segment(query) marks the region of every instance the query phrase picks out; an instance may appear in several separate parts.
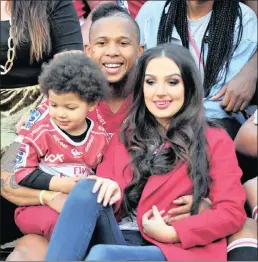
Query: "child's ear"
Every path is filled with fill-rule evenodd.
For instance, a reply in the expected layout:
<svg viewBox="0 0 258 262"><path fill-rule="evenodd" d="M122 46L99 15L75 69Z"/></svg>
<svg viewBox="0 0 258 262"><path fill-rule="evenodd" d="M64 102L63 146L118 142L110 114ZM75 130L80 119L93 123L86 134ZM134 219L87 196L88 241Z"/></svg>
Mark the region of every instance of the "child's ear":
<svg viewBox="0 0 258 262"><path fill-rule="evenodd" d="M94 111L98 103L99 102L94 102L96 103L90 103L89 106L89 112L90 112Z"/></svg>

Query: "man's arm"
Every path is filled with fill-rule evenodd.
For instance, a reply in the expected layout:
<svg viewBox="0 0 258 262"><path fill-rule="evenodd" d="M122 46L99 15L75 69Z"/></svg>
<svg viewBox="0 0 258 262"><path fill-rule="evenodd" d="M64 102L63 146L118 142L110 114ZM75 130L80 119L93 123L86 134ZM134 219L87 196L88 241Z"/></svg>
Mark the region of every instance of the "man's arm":
<svg viewBox="0 0 258 262"><path fill-rule="evenodd" d="M14 173L14 167L15 159L20 147L20 143L14 141L3 156L1 160L1 196L3 197L12 203L18 206L41 205L39 197L40 193L40 190L33 189L26 187L20 186L16 183ZM45 191L43 198L43 202L48 205L52 205L51 201L56 192L49 191ZM55 209L59 207L51 207Z"/></svg>

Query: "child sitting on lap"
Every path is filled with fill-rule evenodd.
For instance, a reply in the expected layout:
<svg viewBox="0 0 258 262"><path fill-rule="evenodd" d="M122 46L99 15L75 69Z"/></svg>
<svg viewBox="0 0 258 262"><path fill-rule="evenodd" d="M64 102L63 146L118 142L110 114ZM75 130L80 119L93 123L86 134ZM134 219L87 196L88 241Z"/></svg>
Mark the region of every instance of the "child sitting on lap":
<svg viewBox="0 0 258 262"><path fill-rule="evenodd" d="M18 137L21 146L16 158L15 169L15 176L16 182L20 185L41 190L39 196L41 206L20 207L16 209L15 216L16 223L23 233L32 233L41 234L49 239L59 213L47 206L44 200L49 191L56 191L50 202L60 193L67 194L72 190L78 180L94 173L96 166L101 162L104 151L107 145L107 139L105 131L103 127L99 126L86 116L87 114L94 109L98 102L104 98L106 81L101 71L96 64L92 61L82 52L71 52L65 53L57 57L48 64L43 66L43 71L39 79L42 92L47 96L49 105L47 110L42 114L39 109L35 114L35 119L26 123L21 130Z"/></svg>

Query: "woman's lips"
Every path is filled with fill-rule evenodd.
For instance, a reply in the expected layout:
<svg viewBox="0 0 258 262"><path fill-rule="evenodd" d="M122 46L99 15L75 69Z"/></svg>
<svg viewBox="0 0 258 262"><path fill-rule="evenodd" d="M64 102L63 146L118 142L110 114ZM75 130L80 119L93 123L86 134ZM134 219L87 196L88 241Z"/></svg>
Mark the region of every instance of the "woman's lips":
<svg viewBox="0 0 258 262"><path fill-rule="evenodd" d="M171 105L172 101L171 100L169 101L155 101L153 102L155 106L159 109L165 109L169 107Z"/></svg>

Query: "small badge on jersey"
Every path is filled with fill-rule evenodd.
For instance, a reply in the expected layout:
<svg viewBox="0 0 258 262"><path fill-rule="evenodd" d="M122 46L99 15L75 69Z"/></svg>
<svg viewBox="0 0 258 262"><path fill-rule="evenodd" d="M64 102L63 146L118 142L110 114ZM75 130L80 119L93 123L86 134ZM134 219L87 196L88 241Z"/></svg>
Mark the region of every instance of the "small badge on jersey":
<svg viewBox="0 0 258 262"><path fill-rule="evenodd" d="M15 161L15 169L17 169L22 168L26 166L26 163L29 152L29 146L25 144L22 144L18 153L17 154Z"/></svg>
<svg viewBox="0 0 258 262"><path fill-rule="evenodd" d="M29 130L32 126L34 124L39 120L42 114L38 109L34 109L30 114L30 116L28 120L24 125L22 128L23 129Z"/></svg>

